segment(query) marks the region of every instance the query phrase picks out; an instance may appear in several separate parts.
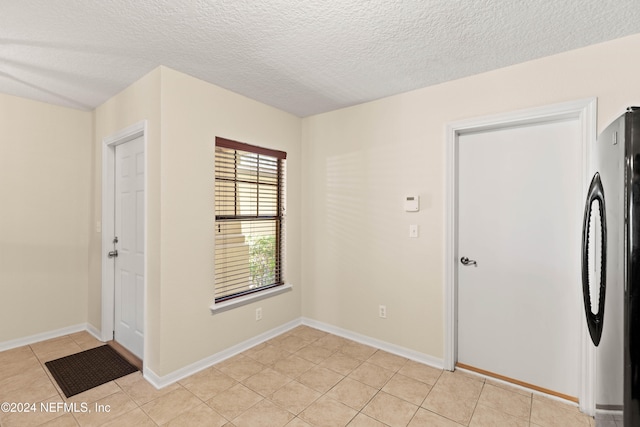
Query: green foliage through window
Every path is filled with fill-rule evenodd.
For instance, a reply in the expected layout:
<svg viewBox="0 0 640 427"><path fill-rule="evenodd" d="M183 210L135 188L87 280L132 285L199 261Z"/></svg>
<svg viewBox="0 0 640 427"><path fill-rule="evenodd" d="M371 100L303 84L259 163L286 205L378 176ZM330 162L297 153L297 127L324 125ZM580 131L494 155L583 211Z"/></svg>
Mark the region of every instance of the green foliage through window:
<svg viewBox="0 0 640 427"><path fill-rule="evenodd" d="M250 268L252 287L260 287L270 285L275 282L276 254L276 243L275 236L268 236L253 239L249 242L250 248Z"/></svg>

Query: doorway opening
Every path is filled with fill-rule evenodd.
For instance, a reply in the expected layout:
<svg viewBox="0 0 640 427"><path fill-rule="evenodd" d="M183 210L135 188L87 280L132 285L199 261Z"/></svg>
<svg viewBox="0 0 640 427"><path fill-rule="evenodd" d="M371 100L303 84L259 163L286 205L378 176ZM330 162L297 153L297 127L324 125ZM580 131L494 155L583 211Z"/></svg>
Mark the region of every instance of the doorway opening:
<svg viewBox="0 0 640 427"><path fill-rule="evenodd" d="M576 120L581 141L582 154L576 161L581 169L583 187L580 195L582 201L586 191L586 185L589 174L589 148L595 142L596 128L596 100L594 98L577 101L452 123L447 126L447 175L445 279L445 341L444 368L450 370L454 370L458 359L459 280L459 257L473 256L459 252L459 223L460 159L460 137L474 133L491 132L518 127L522 127ZM580 382L578 397L580 410L592 416L595 412L595 350L589 345L587 328L581 328L579 340L580 344L579 360L574 361L580 366ZM580 325L584 324L582 313L578 310Z"/></svg>
<svg viewBox="0 0 640 427"><path fill-rule="evenodd" d="M146 341L144 330L146 323L147 267L147 184L146 121L142 121L102 140L102 297L101 301L102 315L101 339L106 342L115 341L114 347L126 350L141 361L144 360Z"/></svg>

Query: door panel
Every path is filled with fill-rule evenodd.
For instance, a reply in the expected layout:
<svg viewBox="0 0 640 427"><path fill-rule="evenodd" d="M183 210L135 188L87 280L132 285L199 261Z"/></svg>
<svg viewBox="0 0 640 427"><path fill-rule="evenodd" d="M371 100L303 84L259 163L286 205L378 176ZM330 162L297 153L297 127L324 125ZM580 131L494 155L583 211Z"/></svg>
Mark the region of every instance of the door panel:
<svg viewBox="0 0 640 427"><path fill-rule="evenodd" d="M117 146L115 150L115 234L118 239L116 246L119 255L115 259L115 324L114 339L141 359L143 358L144 327L144 181L144 149L142 137L132 141Z"/></svg>
<svg viewBox="0 0 640 427"><path fill-rule="evenodd" d="M624 308L625 258L624 254L625 218L625 119L620 119L607 127L599 136L595 146L593 173L598 172L601 179L606 209L606 292L602 336L596 352L596 407L613 408L621 408L623 404L624 342ZM592 302L599 301L600 266L591 250L590 255L591 275L593 279L591 288ZM597 250L601 243L595 242L591 245ZM596 228L593 234L597 237L600 230Z"/></svg>
<svg viewBox="0 0 640 427"><path fill-rule="evenodd" d="M508 128L459 136L458 243L458 362L570 396L579 396L581 318L580 241L582 210L582 155L578 120L573 120ZM459 261L463 256L476 261L477 265L464 265Z"/></svg>

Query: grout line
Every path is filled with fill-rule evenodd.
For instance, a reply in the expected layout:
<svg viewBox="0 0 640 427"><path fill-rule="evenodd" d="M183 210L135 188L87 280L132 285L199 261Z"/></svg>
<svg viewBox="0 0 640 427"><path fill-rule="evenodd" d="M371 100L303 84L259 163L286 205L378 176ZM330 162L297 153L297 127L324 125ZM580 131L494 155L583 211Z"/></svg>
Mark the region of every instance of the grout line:
<svg viewBox="0 0 640 427"><path fill-rule="evenodd" d="M482 386L479 394L478 397L475 402L474 408L472 412L471 416L467 425L469 425L473 419L474 416L478 406L480 397L481 396L486 384L486 381L483 380L482 382Z"/></svg>
<svg viewBox="0 0 640 427"><path fill-rule="evenodd" d="M528 420L531 425L532 412L533 408L533 394L531 394L530 397L530 404L529 415Z"/></svg>
<svg viewBox="0 0 640 427"><path fill-rule="evenodd" d="M338 400L339 403L355 411L355 415L351 417L350 422L361 414L367 417L374 418L363 412L371 402L383 392L412 405L418 407L410 418L409 422L413 421L418 413L422 409L443 418L449 418L437 412L431 411L423 406L428 398L440 381L444 381L444 371L440 370L433 384L429 384L416 378L408 376L407 377L429 386L429 389L426 394L421 403L417 404L410 402L405 399L394 394L388 393L383 390L396 376L404 376L400 372L407 364L410 361L406 360L398 369L393 368L391 369L371 362L371 359L379 352L385 352L381 349L377 349L371 354L363 360L359 358L354 357L342 352L345 346L352 341L346 339L345 343L337 347L330 345L329 348L320 346L323 350L328 356L317 362L302 358L308 363L311 368L293 377L277 371L279 375L282 375L289 380L283 387L295 381L302 384L298 379L311 369L322 367L340 376L342 378L327 390L319 393L319 396L303 408L298 414L294 414L271 400L273 396L279 389L265 396L243 383L251 376L239 381L234 378L235 384L239 384L250 389L261 396L261 400L250 406L234 418L235 419L253 408L259 403L265 400L272 402L281 409L287 411L293 415L293 419L305 420L300 415L319 400L323 398L333 399L327 396L334 389L344 382L346 378L369 387L371 386L351 377L352 373L365 363L367 363L377 368L389 370L392 374L378 386L373 387L375 391L369 399L364 403L360 409L356 409ZM351 358L357 361L357 365L353 368L345 375L325 366L320 366L335 355L343 355ZM273 339L267 344L287 352L287 357L295 355L303 349L310 346L327 337L333 336L337 338L344 339L344 338L328 333L318 338L312 339L297 337L306 342L305 346L297 349L293 353L279 346L282 340L288 336L297 336L289 331ZM116 417L108 420L105 422L111 422L120 418L128 414L136 409L140 409L143 414L156 425L157 424L142 407L144 405L157 399L161 398L167 394L159 395L141 405L116 381L112 381L116 384L115 393L121 393L134 403L134 408L130 411L120 414ZM38 357L32 346L28 345L30 353L29 359L33 354L40 366L45 372L49 381L53 384L57 395L56 399L67 400L62 394L54 379L51 376L42 359ZM482 393L486 391L488 383L484 377L480 376L482 386L478 397L475 402L471 416L467 425L472 421L477 410ZM244 355L249 349L240 355L263 367L255 375L268 369L272 370L275 362L268 364L264 364L250 356ZM204 404L211 408L203 398L201 398L183 385L179 380L177 390L180 389L187 392L191 396L195 396L198 402L196 407ZM529 411L528 421L531 422L534 395L529 393L530 406ZM82 341L82 336L70 337L72 342L77 346L83 348L78 342L78 340ZM170 421L186 413L192 409L187 411L179 412ZM211 366L223 374L227 375L218 369L219 364L215 364ZM113 393L107 395L93 400L98 401L112 395ZM79 423L78 419L75 414L71 414L78 425ZM221 414L220 415L230 423L234 422ZM137 381L143 381L148 382L143 376ZM333 344L332 339L330 339L326 342ZM282 360L283 355L281 358L275 361ZM222 394L224 391L214 395Z"/></svg>

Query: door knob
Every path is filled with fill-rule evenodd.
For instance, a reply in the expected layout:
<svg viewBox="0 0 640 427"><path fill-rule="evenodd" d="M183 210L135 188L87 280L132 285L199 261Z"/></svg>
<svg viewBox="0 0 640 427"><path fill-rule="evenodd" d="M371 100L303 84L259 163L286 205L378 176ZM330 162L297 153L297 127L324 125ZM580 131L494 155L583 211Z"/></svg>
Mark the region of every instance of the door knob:
<svg viewBox="0 0 640 427"><path fill-rule="evenodd" d="M108 256L109 258L113 258L118 256L118 252L119 251L116 250L108 252Z"/></svg>
<svg viewBox="0 0 640 427"><path fill-rule="evenodd" d="M462 257L460 260L462 264L466 266L470 266L472 265L477 267L477 263L475 260L471 260L467 257Z"/></svg>

